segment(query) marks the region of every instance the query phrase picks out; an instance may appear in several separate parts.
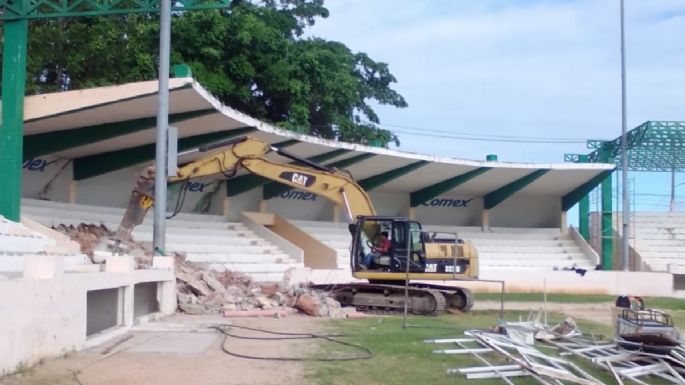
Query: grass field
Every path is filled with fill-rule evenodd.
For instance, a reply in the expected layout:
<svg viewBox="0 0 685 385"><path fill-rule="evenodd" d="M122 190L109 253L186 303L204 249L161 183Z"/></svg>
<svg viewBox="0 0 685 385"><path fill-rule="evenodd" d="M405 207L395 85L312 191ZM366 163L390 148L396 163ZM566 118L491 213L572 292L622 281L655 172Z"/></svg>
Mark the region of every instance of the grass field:
<svg viewBox="0 0 685 385"><path fill-rule="evenodd" d="M438 317L410 317L409 324L415 327L403 328L402 317L373 317L351 320L333 320L329 325L329 331L349 335L345 340L367 346L375 352L371 360L325 363L321 363L310 366L307 375L311 383L325 385L379 385L428 384L435 385L472 383L482 385L502 384L502 380L467 380L463 375L447 375L446 369L473 366L482 366L481 362L468 355L440 355L432 353L436 346L422 343L424 339L461 337L466 329L486 329L496 325L499 313L495 311L474 311L461 315L446 315ZM685 326L685 301L671 298L644 297L646 307L666 310L672 315L675 325L683 330ZM614 303L616 296L599 295L547 294L547 301L574 304ZM613 334L613 326L580 319L576 319L582 331L587 332L610 339ZM505 295L505 302L543 302L543 293L510 293ZM615 384L613 377L579 358L573 358L574 362L607 384ZM527 316L528 312L507 310L506 315L507 320L514 321ZM476 294L475 301L500 301L500 294ZM550 314L549 319L550 325L563 320L566 316L562 314ZM521 385L538 383L528 378L518 378L514 382ZM321 347L323 353L329 354L339 348L326 344ZM651 385L657 385L666 383L656 379L646 379ZM548 354L554 354L549 350L543 350ZM633 384L628 380L624 384Z"/></svg>
<svg viewBox="0 0 685 385"><path fill-rule="evenodd" d="M485 328L496 325L498 312L486 311L457 316L449 315L432 318L422 317L411 317L408 324L417 326L403 329L402 317L374 317L361 319L331 321L330 330L350 335L346 340L368 346L376 355L370 360L316 364L310 368L307 378L316 384L329 385L377 385L428 384L435 385L468 383L464 376L445 374L448 368L479 366L483 365L472 357L459 355L439 355L431 352L437 346L422 343L424 339L439 338L460 337L465 329L478 328ZM583 331L606 335L611 335L612 331L610 326L580 321L579 325ZM588 364L575 361L609 384L614 384L608 374L597 371ZM483 385L503 384L500 380L474 380L476 384ZM529 379L522 378L516 380L516 384L536 384ZM509 312L508 317L513 320L523 313ZM562 315L556 314L550 320L555 322L562 319ZM327 351L334 348L326 344L322 349Z"/></svg>
<svg viewBox="0 0 685 385"><path fill-rule="evenodd" d="M547 293L547 302L580 303L598 303L609 302L614 303L617 296L603 295L589 295L565 294ZM654 308L670 310L685 310L685 300L673 298L661 297L644 297L645 305L648 308ZM544 297L543 293L505 293L505 301L528 302L542 302ZM475 293L475 301L500 301L500 294L497 293Z"/></svg>

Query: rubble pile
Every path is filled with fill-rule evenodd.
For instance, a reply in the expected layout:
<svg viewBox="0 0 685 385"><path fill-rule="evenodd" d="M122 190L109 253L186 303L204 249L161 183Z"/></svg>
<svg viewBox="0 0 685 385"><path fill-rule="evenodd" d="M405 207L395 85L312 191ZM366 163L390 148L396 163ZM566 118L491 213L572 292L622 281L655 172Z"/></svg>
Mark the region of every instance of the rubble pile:
<svg viewBox="0 0 685 385"><path fill-rule="evenodd" d="M77 226L60 224L51 228L70 237L72 241L78 242L81 248L81 252L89 257L92 263L103 263L105 255L113 253L114 244L111 238L115 234L104 225L88 224L82 223ZM136 262L137 268L146 268L152 266L152 251L149 245L130 240L122 243L118 246L120 252L133 256Z"/></svg>
<svg viewBox="0 0 685 385"><path fill-rule="evenodd" d="M186 261L182 254L175 254L176 268L178 309L189 314L234 314L241 311L270 310L274 311L293 308L311 316L324 317L344 317L353 310L341 308L341 304L329 297L325 293L312 290L304 286L290 285L286 276L281 283L256 283L247 275L240 273L228 271L221 272L210 269L202 264Z"/></svg>
<svg viewBox="0 0 685 385"><path fill-rule="evenodd" d="M281 310L300 311L311 316L322 317L345 317L355 309L342 309L340 303L329 297L325 293L315 291L303 285L290 285L287 274L281 283L256 283L248 276L237 272L212 270L207 265L186 261L183 254L175 253L175 265L177 281L176 287L179 311L190 314L226 314L230 312ZM115 246L111 239L114 234L106 226L82 223L77 226L61 224L53 229L67 235L81 245L81 252L87 255L93 263L103 263L106 256L111 254ZM129 240L116 246L119 252L135 257L137 268L149 268L152 264L152 251L149 243L142 243Z"/></svg>

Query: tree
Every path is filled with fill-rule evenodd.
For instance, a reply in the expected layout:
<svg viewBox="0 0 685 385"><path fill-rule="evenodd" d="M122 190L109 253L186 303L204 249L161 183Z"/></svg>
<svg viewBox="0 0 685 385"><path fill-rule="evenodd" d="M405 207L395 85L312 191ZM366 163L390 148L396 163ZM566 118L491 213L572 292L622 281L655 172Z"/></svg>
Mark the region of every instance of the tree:
<svg viewBox="0 0 685 385"><path fill-rule="evenodd" d="M322 0L262 0L257 3L245 0L234 0L228 10L175 13L172 26L172 64L184 63L192 67L195 78L225 104L258 118L289 129L326 138L362 143L399 144L395 135L378 127L379 120L370 103L407 107L406 101L390 86L397 81L390 72L387 64L373 61L367 54L353 52L342 43L316 38L303 38L303 31L318 19L329 16ZM109 17L41 20L31 22L27 87L28 93L41 93L122 83L156 78L159 27L157 15L140 14Z"/></svg>

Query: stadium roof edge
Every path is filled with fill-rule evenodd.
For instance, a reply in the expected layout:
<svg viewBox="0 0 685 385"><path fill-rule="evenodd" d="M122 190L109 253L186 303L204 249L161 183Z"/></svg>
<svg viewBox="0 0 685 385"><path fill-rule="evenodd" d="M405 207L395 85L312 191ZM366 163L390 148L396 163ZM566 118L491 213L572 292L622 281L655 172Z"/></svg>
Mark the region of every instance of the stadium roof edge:
<svg viewBox="0 0 685 385"><path fill-rule="evenodd" d="M564 169L591 169L608 170L616 167L612 165L599 163L590 164L562 163L543 163L545 164L512 162L471 160L401 151L375 147L353 143L336 141L293 132L264 122L224 105L196 81L192 80L193 88L211 102L214 107L223 114L227 116L243 122L247 125L254 126L259 130L298 140L302 142L342 148L354 151L368 152L382 155L399 156L419 160L434 162L449 163L479 167L499 167Z"/></svg>
<svg viewBox="0 0 685 385"><path fill-rule="evenodd" d="M343 165L358 181L371 180L375 190L400 192L409 194L419 192L438 185L442 194L453 195L484 196L539 170L548 170L545 174L521 188L516 194L544 195L560 198L595 179L598 175L614 169L616 165L597 163L525 163L462 159L407 152L319 138L286 130L257 119L224 105L193 78L175 78L170 80L170 113L175 117L173 125L178 126L180 143L193 143L224 135L237 135L249 127L253 127L249 134L271 143L292 142L291 151L304 158L310 158L338 149L347 151L335 159L335 163ZM151 145L155 139L154 125L146 126L156 114L158 82L154 80L106 87L31 96L26 97L25 128L25 147L43 136L55 141L66 139L73 145L48 146L32 149L35 154L71 159L91 171L80 176L89 178L124 167L132 167L131 160L109 159L101 165L84 164L101 158L105 154L125 154L128 150ZM481 168L490 168L489 172L476 175L472 178L459 178ZM430 194L415 195L412 206ZM192 160L194 155L187 155L178 160L184 162ZM150 162L149 154L139 161ZM88 133L82 138L73 138L81 133ZM288 161L272 153L274 159ZM89 133L90 128L103 132ZM409 166L416 163L424 164L420 167Z"/></svg>

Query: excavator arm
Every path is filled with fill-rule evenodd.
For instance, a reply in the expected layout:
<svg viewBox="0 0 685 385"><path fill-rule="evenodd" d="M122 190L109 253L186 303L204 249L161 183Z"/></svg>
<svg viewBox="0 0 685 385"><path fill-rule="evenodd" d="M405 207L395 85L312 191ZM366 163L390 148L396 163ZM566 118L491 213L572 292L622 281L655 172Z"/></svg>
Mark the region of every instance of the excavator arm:
<svg viewBox="0 0 685 385"><path fill-rule="evenodd" d="M371 200L363 189L350 177L339 171L321 166L274 147L259 139L247 136L201 147L196 150L202 152L215 151L179 168L176 176L167 178L168 182L179 182L199 177L215 175L233 176L238 170L243 169L249 172L326 198L338 205L345 207L350 223L354 223L358 215L375 215ZM115 240L120 241L129 239L133 228L143 222L149 208L153 206L155 167L147 167L140 174L133 191L125 214L116 232ZM302 166L290 163L282 163L270 160L266 157L271 151L306 165Z"/></svg>

